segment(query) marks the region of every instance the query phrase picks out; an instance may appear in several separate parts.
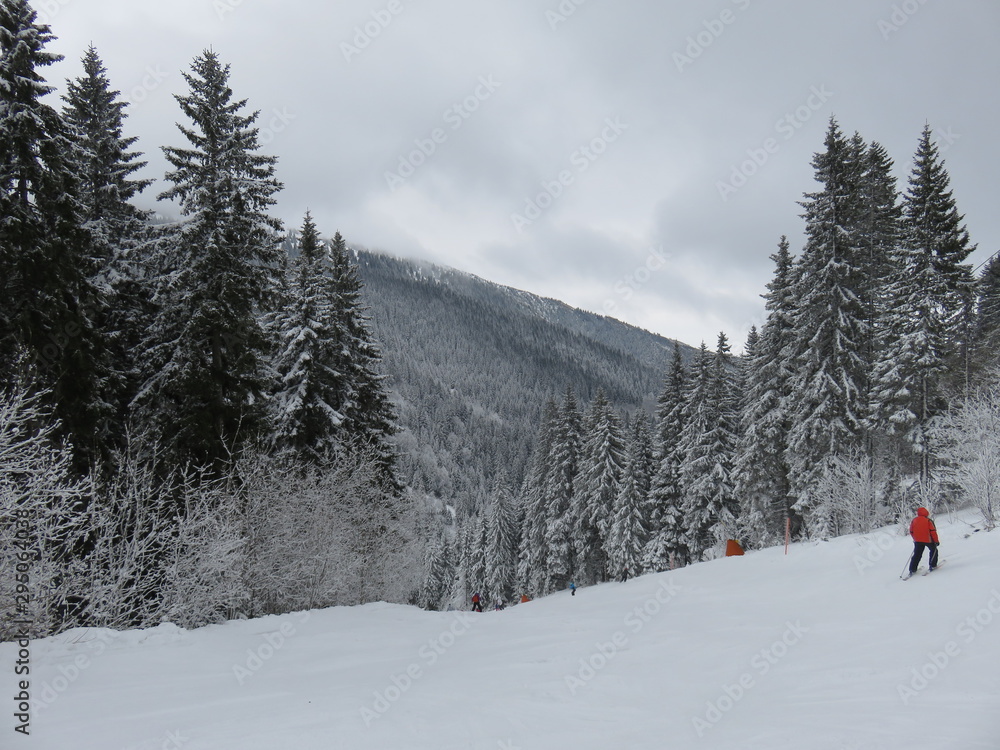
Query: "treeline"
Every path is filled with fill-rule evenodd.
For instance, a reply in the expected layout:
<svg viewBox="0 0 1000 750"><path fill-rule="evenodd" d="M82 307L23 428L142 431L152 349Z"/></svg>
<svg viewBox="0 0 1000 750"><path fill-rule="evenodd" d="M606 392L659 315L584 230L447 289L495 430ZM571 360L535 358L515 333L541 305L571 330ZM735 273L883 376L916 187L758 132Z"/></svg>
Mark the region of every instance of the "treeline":
<svg viewBox="0 0 1000 750"><path fill-rule="evenodd" d="M423 598L428 607L462 602L473 590L507 600L516 593L535 595L647 571L659 571L719 555L727 538L755 548L779 542L789 530L793 538L817 538L862 531L908 516L916 505L935 507L967 501L981 508L988 529L994 527L1000 478L1000 442L992 433L998 417L997 338L1000 333L1000 259L993 257L978 280L967 260L973 249L929 126L921 134L905 193L898 190L886 150L856 134L847 138L832 119L822 149L813 160L818 189L803 196L806 244L795 258L783 236L774 255L775 271L765 295L768 318L760 331L752 328L743 358L735 359L723 333L713 354L705 346L689 368L677 352L666 376L652 430L642 412L630 420L621 416L599 395L583 417L570 390L561 404L549 403L536 440L533 463L518 498L498 490L482 513L471 516L453 539L443 535L430 549Z"/></svg>
<svg viewBox="0 0 1000 750"><path fill-rule="evenodd" d="M275 158L260 153L256 117L229 87L229 68L210 50L197 57L184 77L190 90L176 97L184 120L178 127L185 145L163 147L169 165L160 199L171 201L180 221L158 222L131 202L152 183L134 175L146 164L125 131L126 107L93 46L83 56L83 76L67 82L61 110L47 102L53 91L40 72L60 58L44 50L54 37L26 0L0 0L0 503L2 622L27 615L34 635L75 624L142 625L170 615L176 602L185 602L184 623L379 596L370 571L356 572L367 584L349 583L359 562L402 552L403 494L391 439L397 423L379 368L381 354L369 328L354 260L339 234L326 243L307 214L300 232L286 239L281 222L267 214L280 188ZM290 595L306 584L290 571L319 564L324 574L307 574L311 593ZM278 572L268 589L251 569ZM331 531L324 545L315 540L319 529ZM366 556L346 554L361 544Z"/></svg>

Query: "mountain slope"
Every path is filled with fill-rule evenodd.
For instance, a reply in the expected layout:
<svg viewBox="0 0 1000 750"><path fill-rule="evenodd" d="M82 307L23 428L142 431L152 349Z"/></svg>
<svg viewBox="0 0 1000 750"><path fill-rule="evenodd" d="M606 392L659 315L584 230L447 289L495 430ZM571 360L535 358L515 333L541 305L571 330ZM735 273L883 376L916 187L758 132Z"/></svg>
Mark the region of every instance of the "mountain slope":
<svg viewBox="0 0 1000 750"><path fill-rule="evenodd" d="M966 512L938 519L946 566L932 575L903 582L897 578L912 546L896 529L824 542L795 544L786 557L780 547L654 575L554 595L498 613L424 612L411 607L377 604L277 616L185 631L170 626L120 633L82 628L31 644L32 738L25 748L237 750L368 748L596 749L619 748L745 750L996 750L1000 721L1000 600L1000 532L975 532L975 517ZM14 643L0 645L0 688L13 697Z"/></svg>
<svg viewBox="0 0 1000 750"><path fill-rule="evenodd" d="M521 480L546 399L559 398L571 386L584 404L601 388L616 406L630 411L653 408L675 342L641 329L450 269L361 251L357 262L375 334L383 349L384 371L395 394L405 432L399 440L404 455L404 481L449 499L472 504L487 491L498 474L515 487ZM693 357L694 349L684 346L685 357Z"/></svg>

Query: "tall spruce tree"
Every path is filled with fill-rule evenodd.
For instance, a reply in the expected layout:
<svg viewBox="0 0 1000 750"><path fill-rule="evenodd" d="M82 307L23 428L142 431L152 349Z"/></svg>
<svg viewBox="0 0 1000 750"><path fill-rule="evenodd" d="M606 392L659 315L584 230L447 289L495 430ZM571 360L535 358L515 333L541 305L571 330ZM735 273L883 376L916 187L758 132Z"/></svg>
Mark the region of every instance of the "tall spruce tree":
<svg viewBox="0 0 1000 750"><path fill-rule="evenodd" d="M278 452L287 452L316 461L332 456L339 443L338 431L345 418L340 408L344 402L345 374L335 289L329 254L308 211L295 244L297 252L289 268L285 307L277 314L276 329L278 352L274 365L279 385L272 399L273 413L272 444Z"/></svg>
<svg viewBox="0 0 1000 750"><path fill-rule="evenodd" d="M689 561L689 554L684 544L684 526L681 508L683 497L681 474L683 455L682 437L684 428L684 416L687 393L687 375L683 362L679 343L675 342L671 362L658 403L655 449L655 469L651 482L648 512L650 538L643 556L644 570L656 572L669 569L671 565Z"/></svg>
<svg viewBox="0 0 1000 750"><path fill-rule="evenodd" d="M487 532L485 556L486 580L493 598L508 603L512 601L515 591L517 568L517 552L519 544L519 536L515 518L514 502L503 480L499 479L495 482L491 493L489 513L487 521Z"/></svg>
<svg viewBox="0 0 1000 750"><path fill-rule="evenodd" d="M150 322L149 289L147 269L141 250L147 227L148 213L137 208L131 201L153 182L133 175L145 166L140 153L132 150L138 139L123 135L127 103L120 100L120 92L112 89L105 66L92 45L83 57L83 76L68 82L63 115L72 130L75 146L76 171L79 177L82 214L91 239L90 251L94 276L91 280L101 296L99 325L108 346L109 396L116 409L117 434L122 435L127 406L135 394L137 375L135 364L135 351Z"/></svg>
<svg viewBox="0 0 1000 750"><path fill-rule="evenodd" d="M751 544L763 545L775 540L787 518L798 521L791 507L789 470L785 455L789 426L791 363L794 299L794 265L786 236L782 236L776 252L770 256L775 265L774 276L767 286L768 291L764 296L768 316L756 344L747 354L746 377L741 418L742 427L738 446L735 472L737 496L741 499L741 525Z"/></svg>
<svg viewBox="0 0 1000 750"><path fill-rule="evenodd" d="M860 276L859 296L864 303L866 323L870 334L866 337L867 347L864 352L865 362L873 362L895 335L892 327L886 325L888 315L894 304L891 286L901 264L900 251L902 210L895 178L892 172L894 163L880 143L875 142L865 148L861 168L861 211L858 228L859 262L864 269Z"/></svg>
<svg viewBox="0 0 1000 750"><path fill-rule="evenodd" d="M529 473L522 490L522 504L525 508L519 553L518 577L522 590L534 594L542 593L547 579L547 546L548 500L547 491L553 463L554 444L559 416L559 410L553 398L546 403L535 442Z"/></svg>
<svg viewBox="0 0 1000 750"><path fill-rule="evenodd" d="M711 429L713 419L710 400L711 356L703 340L694 361L685 401L684 428L681 438L683 457L680 470L683 493L681 506L684 525L683 541L693 560L700 559L707 548L711 546L711 530L713 522L709 508L709 494L706 481L711 467L711 459L707 450L707 435Z"/></svg>
<svg viewBox="0 0 1000 750"><path fill-rule="evenodd" d="M621 491L625 454L625 447L619 420L603 391L598 390L591 405L586 427L580 467L580 481L572 509L573 527L573 545L578 561L577 576L583 584L599 583L607 579L608 564L605 546L616 502Z"/></svg>
<svg viewBox="0 0 1000 750"><path fill-rule="evenodd" d="M379 482L385 491L398 496L403 491L396 473L397 454L391 438L398 430L395 411L390 400L384 376L380 374L381 351L371 332L369 322L361 298L362 284L354 261L342 236L337 231L330 246L335 312L340 357L336 367L344 376L344 387L340 403L334 405L344 418L339 435L344 443L363 447L373 460Z"/></svg>
<svg viewBox="0 0 1000 750"><path fill-rule="evenodd" d="M546 500L546 535L545 540L546 560L545 592L564 589L572 581L579 562L574 555L573 536L575 518L573 512L581 491L579 472L582 458L582 438L583 432L578 404L572 388L568 387L564 397L552 438L551 462L545 494Z"/></svg>
<svg viewBox="0 0 1000 750"><path fill-rule="evenodd" d="M880 356L874 367L872 402L873 422L881 432L900 439L894 442L903 471L917 471L923 481L930 478L933 448L930 442L930 421L946 407L945 382L950 366L966 375L965 352L971 338L969 332L974 285L971 267L962 263L973 249L948 186L950 180L926 127L920 140L904 202L905 230L890 290L891 304L886 308L880 328L886 332L880 343Z"/></svg>
<svg viewBox="0 0 1000 750"><path fill-rule="evenodd" d="M621 487L613 511L605 544L608 561L608 573L614 578L637 574L642 570L643 554L649 538L647 511L652 467L652 442L647 419L644 413L639 413L629 434L626 459Z"/></svg>
<svg viewBox="0 0 1000 750"><path fill-rule="evenodd" d="M919 141L903 204L905 223L904 242L909 253L928 253L940 280L933 291L940 310L939 314L949 342L948 357L953 371L959 374L958 382L964 393L968 393L969 355L975 300L975 281L971 266L965 262L976 247L971 241L950 186L950 177L933 139L931 127L926 124Z"/></svg>
<svg viewBox="0 0 1000 750"><path fill-rule="evenodd" d="M704 342L699 353L693 385L688 400L684 437L685 457L682 474L687 545L695 558L703 556L716 544L736 534L739 508L733 485L733 467L738 436L738 412L737 375L727 338L720 333L716 354L710 355Z"/></svg>
<svg viewBox="0 0 1000 750"><path fill-rule="evenodd" d="M109 437L111 408L106 397L108 376L103 341L95 321L101 317L101 298L92 281L96 273L81 197L73 132L59 113L42 100L53 91L39 71L63 58L44 49L55 38L46 24L41 24L27 0L0 0L0 216L0 355L1 381L10 384L18 377L14 363L30 360L41 385L50 393L55 418L60 422L60 437L72 440L78 470L83 471L104 456ZM27 352L29 360L21 359L19 351Z"/></svg>
<svg viewBox="0 0 1000 750"><path fill-rule="evenodd" d="M981 373L994 371L1000 362L1000 253L996 253L985 263L977 285L977 308L974 347L976 369Z"/></svg>
<svg viewBox="0 0 1000 750"><path fill-rule="evenodd" d="M173 185L159 197L176 201L185 219L176 230L160 288L157 317L145 343L146 380L137 398L140 412L166 450L168 460L218 466L248 442L263 438L267 431L266 397L271 388L269 359L273 345L261 318L275 303L281 257L278 236L282 223L266 214L282 184L274 178L276 158L258 153L257 112L242 114L247 101L234 99L229 83L229 68L210 50L195 58L191 72L183 74L191 92L175 97L192 126L177 125L191 147L164 147L165 156L172 168L165 177Z"/></svg>
<svg viewBox="0 0 1000 750"><path fill-rule="evenodd" d="M827 468L829 458L859 447L864 441L869 363L864 360L869 332L864 301L859 293L864 286L859 225L862 199L860 190L863 152L843 136L835 120L831 119L824 143L825 150L816 154L812 162L821 190L807 194L804 202L807 241L797 267L795 295L797 303L793 319L795 369L789 393L793 394L787 456L799 509L809 511L812 490Z"/></svg>
<svg viewBox="0 0 1000 750"><path fill-rule="evenodd" d="M77 148L77 171L80 181L80 195L83 213L91 238L97 266L103 273L102 281L107 284L113 283L112 275L121 271L114 263L120 263L141 237L148 215L130 202L152 183L152 179L136 179L134 173L146 166L147 162L138 160L142 154L131 149L139 139L123 135L128 103L120 100L120 92L111 88L106 69L96 49L91 45L82 59L83 75L75 80L68 81L65 97L64 118L72 129ZM113 293L114 289L108 288L105 293Z"/></svg>

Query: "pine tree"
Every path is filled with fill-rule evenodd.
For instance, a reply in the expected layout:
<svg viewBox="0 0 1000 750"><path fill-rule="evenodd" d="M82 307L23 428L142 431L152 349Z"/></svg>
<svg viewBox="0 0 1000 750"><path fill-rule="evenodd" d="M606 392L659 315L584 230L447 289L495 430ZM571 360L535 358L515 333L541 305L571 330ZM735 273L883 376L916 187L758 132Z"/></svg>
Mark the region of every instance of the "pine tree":
<svg viewBox="0 0 1000 750"><path fill-rule="evenodd" d="M119 99L120 91L112 90L105 66L95 48L91 45L82 59L84 75L74 81L68 81L65 97L64 118L73 131L76 140L81 202L84 216L91 235L96 264L102 273L102 281L107 284L114 283L113 274L120 271L117 263L135 244L145 228L147 213L136 208L130 201L152 183L152 179L135 179L133 174L147 165L146 161L137 161L142 154L131 150L139 138L123 136L127 104ZM104 293L114 293L109 287Z"/></svg>
<svg viewBox="0 0 1000 750"><path fill-rule="evenodd" d="M968 351L975 298L975 282L971 266L965 262L976 247L971 241L950 187L950 177L933 140L930 126L926 125L920 139L903 204L905 223L904 242L909 253L924 253L930 256L940 281L934 288L934 294L940 309L939 314L947 336L949 362L959 377L963 392L968 394Z"/></svg>
<svg viewBox="0 0 1000 750"><path fill-rule="evenodd" d="M987 373L995 369L1000 361L1000 253L996 253L985 263L977 285L977 310L974 340L975 363L978 370Z"/></svg>
<svg viewBox="0 0 1000 750"><path fill-rule="evenodd" d="M787 518L799 522L791 507L789 471L785 456L789 425L792 338L794 268L787 238L782 235L776 253L770 257L775 264L774 275L764 296L768 316L757 342L747 353L746 375L741 416L741 430L735 469L737 495L741 500L741 525L750 544L763 545L776 539Z"/></svg>
<svg viewBox="0 0 1000 750"><path fill-rule="evenodd" d="M120 92L112 89L104 64L92 45L82 59L84 76L68 83L63 117L72 130L75 143L76 172L79 177L82 214L91 239L90 252L94 276L91 281L99 292L101 301L98 324L106 339L111 373L110 396L116 411L117 433L122 436L127 405L136 392L135 351L149 323L148 285L145 280L146 264L141 254L141 243L146 233L148 213L135 207L131 201L153 182L149 179L137 179L132 175L147 164L138 160L141 154L131 150L138 138L123 136L127 103L119 100Z"/></svg>
<svg viewBox="0 0 1000 750"><path fill-rule="evenodd" d="M644 552L643 567L646 571L656 572L669 569L671 564L689 561L689 552L684 543L684 524L681 508L683 497L681 474L683 455L682 437L684 428L684 416L687 393L687 376L683 362L679 343L675 342L673 356L658 403L656 441L655 471L651 481L648 512L650 539Z"/></svg>
<svg viewBox="0 0 1000 750"><path fill-rule="evenodd" d="M485 556L486 580L490 591L494 600L498 599L506 603L512 601L515 590L517 567L517 552L519 543L512 498L501 480L495 483L491 496L491 503L487 526L487 534Z"/></svg>
<svg viewBox="0 0 1000 750"><path fill-rule="evenodd" d="M602 390L598 390L591 405L586 428L580 468L580 482L571 513L573 521L573 545L578 562L577 577L584 585L607 581L608 569L605 546L615 505L621 489L625 454L620 422Z"/></svg>
<svg viewBox="0 0 1000 750"><path fill-rule="evenodd" d="M864 269L860 276L859 296L865 305L865 318L870 335L866 337L867 346L863 354L865 362L875 362L878 354L890 344L894 334L892 327L885 324L893 306L891 284L900 266L901 222L902 214L896 182L893 172L893 162L881 144L874 142L864 150L860 188L861 194L861 213L858 226L859 260Z"/></svg>
<svg viewBox="0 0 1000 750"><path fill-rule="evenodd" d="M696 366L696 375L688 401L684 436L685 458L682 468L684 495L683 507L686 526L686 542L694 557L701 557L714 545L735 535L738 506L733 485L733 468L738 437L738 403L736 369L726 336L720 332L716 354L710 355L703 342Z"/></svg>
<svg viewBox="0 0 1000 750"><path fill-rule="evenodd" d="M706 480L711 469L711 460L707 448L707 436L712 428L713 418L710 399L711 356L703 340L694 362L685 403L684 428L681 438L683 456L680 470L683 493L681 506L684 526L682 540L692 559L700 559L702 555L711 545L711 530L713 523L709 507L710 488Z"/></svg>
<svg viewBox="0 0 1000 750"><path fill-rule="evenodd" d="M577 573L577 560L574 555L573 536L575 519L573 510L581 492L579 475L582 449L582 432L581 419L575 394L568 386L552 438L551 464L545 493L546 503L546 534L545 538L546 560L545 592L564 589Z"/></svg>
<svg viewBox="0 0 1000 750"><path fill-rule="evenodd" d="M810 509L810 491L827 468L828 458L859 447L864 440L869 364L864 360L868 331L864 302L858 293L864 286L859 235L861 160L859 150L844 138L835 120L831 120L825 140L825 151L815 154L813 164L821 190L807 195L802 204L805 209L807 243L798 263L795 293L797 304L793 320L795 371L790 390L793 395L787 455L799 508Z"/></svg>
<svg viewBox="0 0 1000 750"><path fill-rule="evenodd" d="M343 237L337 231L331 244L333 291L335 299L340 355L337 369L344 374L344 390L341 403L335 405L344 418L340 431L343 442L364 447L373 459L381 485L387 493L398 496L402 490L396 472L397 455L391 439L398 431L395 412L383 377L380 373L381 352L372 334L361 298L362 286L355 263L351 258Z"/></svg>
<svg viewBox="0 0 1000 750"><path fill-rule="evenodd" d="M464 568L466 572L466 602L473 593L478 593L485 602L490 594L487 587L485 554L486 540L486 524L485 519L480 513L467 519L463 528Z"/></svg>
<svg viewBox="0 0 1000 750"><path fill-rule="evenodd" d="M259 113L241 114L247 102L234 100L229 84L229 65L222 65L215 53L208 50L194 60L191 73L184 74L191 93L175 97L192 127L178 126L192 148L164 147L165 156L173 169L165 175L172 186L159 197L176 200L186 220L177 228L159 291L160 302L153 328L144 345L147 377L138 397L139 411L167 452L168 460L220 465L248 442L264 437L267 427L266 395L271 389L268 365L272 344L261 318L274 305L282 257L277 236L282 223L266 214L281 186L274 176L276 158L257 153L259 130L253 126Z"/></svg>
<svg viewBox="0 0 1000 750"><path fill-rule="evenodd" d="M275 450L318 460L331 456L339 444L338 431L345 419L338 407L344 402L345 376L341 369L344 363L329 254L308 211L296 243L297 254L290 267L286 305L277 317L278 354L274 365L278 379L278 389L272 399L274 425L271 439Z"/></svg>
<svg viewBox="0 0 1000 750"><path fill-rule="evenodd" d="M607 554L609 574L614 578L637 574L641 569L645 547L649 539L648 522L646 515L651 478L652 454L651 438L645 414L639 413L630 435L622 484L610 523L605 548Z"/></svg>
<svg viewBox="0 0 1000 750"><path fill-rule="evenodd" d="M50 394L55 417L62 428L58 437L72 439L77 469L83 471L104 457L109 438L111 409L106 398L108 372L102 337L96 329L95 318L100 318L100 297L91 280L95 275L90 236L86 229L72 131L58 112L42 100L53 91L38 70L63 59L43 49L55 38L47 25L38 23L36 14L26 0L0 0L0 217L0 362L4 362L0 383L12 384L18 375L12 370L21 350L28 353L42 385Z"/></svg>
<svg viewBox="0 0 1000 750"><path fill-rule="evenodd" d="M553 463L554 442L559 416L559 410L554 400L550 399L546 404L534 447L530 471L522 491L522 504L525 509L519 554L518 579L523 591L533 594L543 593L547 574L547 550L548 498L546 494Z"/></svg>
<svg viewBox="0 0 1000 750"><path fill-rule="evenodd" d="M949 179L930 136L930 128L925 128L917 152L904 207L906 230L889 293L891 301L880 329L892 332L881 341L880 356L874 368L873 424L884 433L903 439L897 446L904 469L918 469L922 480L928 480L933 449L929 441L931 420L947 406L944 381L950 365L964 371L963 354L969 340L968 327L974 286L971 268L962 263L972 250L948 186ZM906 462L908 452L913 458Z"/></svg>
<svg viewBox="0 0 1000 750"><path fill-rule="evenodd" d="M428 544L426 555L426 571L420 594L420 607L433 610L440 609L448 594L453 575L453 571L448 552L448 545L442 534Z"/></svg>

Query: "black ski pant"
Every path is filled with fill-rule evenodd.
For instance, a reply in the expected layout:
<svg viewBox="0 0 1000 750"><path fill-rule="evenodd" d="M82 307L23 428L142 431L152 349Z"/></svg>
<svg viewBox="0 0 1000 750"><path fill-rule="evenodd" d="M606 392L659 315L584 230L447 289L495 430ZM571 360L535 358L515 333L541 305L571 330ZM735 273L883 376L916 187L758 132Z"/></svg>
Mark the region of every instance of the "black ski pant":
<svg viewBox="0 0 1000 750"><path fill-rule="evenodd" d="M910 566L909 570L911 574L915 573L920 563L925 548L929 548L929 567L932 569L936 567L938 563L938 543L932 542L927 543L923 542L915 542L913 555L910 562Z"/></svg>

